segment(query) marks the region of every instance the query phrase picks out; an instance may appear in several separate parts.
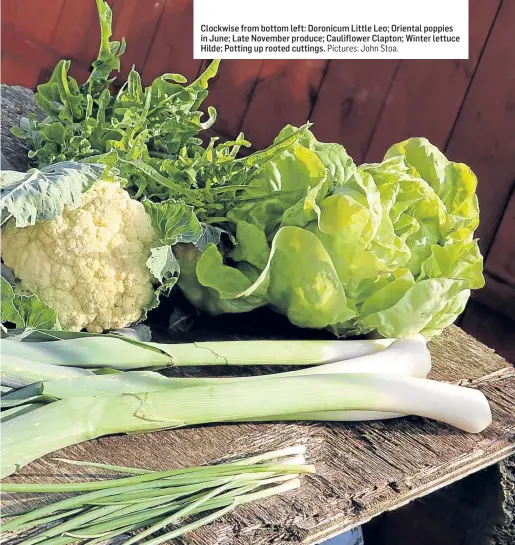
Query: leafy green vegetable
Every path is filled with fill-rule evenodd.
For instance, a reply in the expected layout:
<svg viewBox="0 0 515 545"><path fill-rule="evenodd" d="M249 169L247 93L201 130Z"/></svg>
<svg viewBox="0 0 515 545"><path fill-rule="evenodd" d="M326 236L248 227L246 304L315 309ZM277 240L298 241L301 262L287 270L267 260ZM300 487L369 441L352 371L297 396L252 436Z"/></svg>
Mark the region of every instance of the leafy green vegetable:
<svg viewBox="0 0 515 545"><path fill-rule="evenodd" d="M20 125L11 131L25 142L30 149L29 155L39 167L62 161L82 161L103 163L122 180L127 190L137 199L147 198L155 202L171 199L180 199L193 207L199 220L211 223L225 220L225 215L235 202L249 199L249 181L265 164L305 135L307 126L299 130L291 129L270 148L243 158L236 157L241 147L250 145L241 133L234 141L217 144L217 138L212 138L206 147L198 136L216 121L216 110L209 106L207 120L199 109L206 97L209 80L216 76L220 61L214 60L198 78L187 86L185 77L177 74L164 74L155 79L149 87L143 88L139 74L133 67L126 82L115 95L109 89L111 72L120 68L120 57L125 49L125 42L111 42L112 11L104 0L97 0L101 30L100 50L88 81L81 86L69 75L70 61L60 60L48 82L37 87L36 101L47 116L42 122L34 117L22 118Z"/></svg>
<svg viewBox="0 0 515 545"><path fill-rule="evenodd" d="M9 322L15 325L19 329L25 328L44 329L61 329L56 313L53 309L44 303L35 295L26 295L15 293L10 283L2 276L0 280L1 282L1 301L0 314L2 323Z"/></svg>
<svg viewBox="0 0 515 545"><path fill-rule="evenodd" d="M88 316L100 316L100 296L95 296L96 311L84 315L80 302L89 292L105 295L104 305L107 318L94 326L98 329L113 329L113 309L121 315L115 319L124 326L146 317L146 311L157 307L161 293L167 293L177 281L180 269L171 247L177 243L197 243L204 231L190 206L171 200L154 203L148 200L127 206L128 194L117 184L101 179L105 166L92 164L67 162L46 167L41 171L34 169L25 175L8 171L4 173L5 193L2 197L2 222L10 220L2 231L2 257L20 279L19 288L35 295L13 295L7 290L3 320L15 323L17 327L44 325L49 328L57 313L64 328L91 327ZM135 275L137 281L129 280L126 285L112 283L108 290L105 284L99 289L99 279L89 273L93 262L97 264L99 275L114 278ZM39 282L42 267L57 274L48 275L43 288ZM106 217L112 212L119 219L111 226ZM128 254L129 241L139 250ZM64 304L62 293L68 293ZM122 303L125 297L128 301L124 307ZM145 266L151 272L149 279Z"/></svg>
<svg viewBox="0 0 515 545"><path fill-rule="evenodd" d="M99 178L105 169L104 165L84 164L69 162L65 162L45 167L41 170L32 169L25 173L13 171L1 171L0 176L0 204L1 226L11 218L15 219L17 227L26 227L40 221L47 221L52 220L62 214L65 205L73 209L79 206L83 192L88 190Z"/></svg>
<svg viewBox="0 0 515 545"><path fill-rule="evenodd" d="M194 305L211 313L245 312L268 304L302 327L327 328L342 336L376 331L385 336L403 337L420 331L429 338L454 321L465 306L471 290L483 286L482 258L473 235L479 221L475 176L466 165L451 162L424 138L413 138L392 146L381 163L357 166L341 144L319 142L309 130L310 123L298 129L288 124L269 148L239 158L240 148L251 146L242 133L232 142L218 143L214 137L205 145L199 136L216 121L216 111L209 106L206 119L200 108L206 98L209 81L218 73L219 61L213 61L199 78L190 84L179 74L163 74L145 88L135 68L115 95L110 91L111 72L118 69L126 43L110 42L112 14L105 0L97 0L101 30L100 50L87 83L80 86L68 75L70 61L60 61L48 83L39 86L36 100L47 116L42 122L33 117L23 119L13 133L26 140L31 156L39 167L63 160L106 165L109 177L120 179L132 196L142 201L159 235L147 263L156 282L161 284L149 308L156 305L159 291L168 291L176 282Z"/></svg>
<svg viewBox="0 0 515 545"><path fill-rule="evenodd" d="M302 139L311 149L300 144L268 163L250 184L260 196L256 201L237 205L227 214L237 244L226 259L212 243L203 252L182 249L177 254L183 272L178 284L196 306L212 313L244 312L267 304L287 315L294 324L304 327L327 328L342 336L376 331L387 337L403 337L419 332L431 337L453 322L463 310L471 290L483 287L482 258L473 233L478 224L476 178L467 166L451 162L425 139L415 138L392 147L381 164L363 164L356 168L341 146L335 144L323 145L305 134Z"/></svg>

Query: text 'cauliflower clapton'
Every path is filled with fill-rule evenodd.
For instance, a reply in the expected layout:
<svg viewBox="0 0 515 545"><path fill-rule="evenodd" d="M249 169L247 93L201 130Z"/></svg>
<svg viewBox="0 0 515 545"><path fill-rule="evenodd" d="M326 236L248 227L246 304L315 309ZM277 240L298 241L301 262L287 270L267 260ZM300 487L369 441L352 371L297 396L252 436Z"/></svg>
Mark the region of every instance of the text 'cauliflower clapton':
<svg viewBox="0 0 515 545"><path fill-rule="evenodd" d="M37 294L44 302L55 309L62 327L67 330L77 331L85 328L92 333L125 327L141 318L144 308L151 302L154 295L150 272L146 264L156 233L142 203L130 198L129 194L116 183L99 181L88 192L83 194L80 207L72 209L66 206L62 215L51 221L42 222L25 228L16 228L12 222L8 223L3 231L2 256L5 263L21 281L20 289Z"/></svg>

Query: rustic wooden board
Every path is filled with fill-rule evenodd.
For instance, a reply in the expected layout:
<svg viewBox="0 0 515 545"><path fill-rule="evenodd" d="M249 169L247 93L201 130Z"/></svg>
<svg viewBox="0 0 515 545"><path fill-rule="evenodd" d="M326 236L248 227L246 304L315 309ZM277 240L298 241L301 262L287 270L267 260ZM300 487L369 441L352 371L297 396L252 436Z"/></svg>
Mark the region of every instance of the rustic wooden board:
<svg viewBox="0 0 515 545"><path fill-rule="evenodd" d="M471 79L473 75L486 39L501 0L470 0L469 60L410 60L402 61L390 91L366 156L366 161L380 161L390 146L395 143L414 136L424 136L441 149L445 146Z"/></svg>
<svg viewBox="0 0 515 545"><path fill-rule="evenodd" d="M2 51L1 58L1 63L2 71L7 75L2 77L2 81L10 85L19 85L31 88L33 88L38 84L38 80L40 73L40 66L32 63L25 58L21 57L10 51Z"/></svg>
<svg viewBox="0 0 515 545"><path fill-rule="evenodd" d="M502 301L493 289L489 292L492 298L477 298L470 300L459 326L475 338L493 348L508 361L515 365L515 318L511 318L504 312L497 310L497 304L501 305ZM510 304L509 298L505 304ZM487 276L487 287L489 281Z"/></svg>
<svg viewBox="0 0 515 545"><path fill-rule="evenodd" d="M2 41L9 45L3 52L21 58L20 64L19 68L23 71L26 63L36 68L38 72L42 66L54 66L61 58L60 53L46 45L42 44L24 36L13 27L6 23L2 24ZM11 67L2 67L7 73L8 79L12 79L14 73Z"/></svg>
<svg viewBox="0 0 515 545"><path fill-rule="evenodd" d="M154 78L168 72L183 74L190 81L196 76L200 65L202 61L193 59L193 0L166 0L146 62L142 75L146 85L150 84Z"/></svg>
<svg viewBox="0 0 515 545"><path fill-rule="evenodd" d="M356 163L363 162L380 113L399 64L398 60L331 60L323 81L310 119L314 124L313 131L319 140L326 142L335 142L343 144Z"/></svg>
<svg viewBox="0 0 515 545"><path fill-rule="evenodd" d="M515 286L506 282L497 276L492 276L487 270L484 274L485 280L485 287L472 293L472 298L511 319L515 321Z"/></svg>
<svg viewBox="0 0 515 545"><path fill-rule="evenodd" d="M486 264L486 270L491 274L497 277L515 288L515 179L514 182L514 188L505 210L494 241L490 250ZM515 141L513 147L515 154Z"/></svg>
<svg viewBox="0 0 515 545"><path fill-rule="evenodd" d="M318 93L323 76L329 61L317 60L265 60L258 75L258 81L249 106L243 119L241 129L256 148L263 148L269 146L277 135L286 124L301 125L306 121L311 111Z"/></svg>
<svg viewBox="0 0 515 545"><path fill-rule="evenodd" d="M165 4L165 0L119 0L113 6L113 20L114 24L113 33L114 38L118 40L125 36L127 48L121 62L120 80L125 81L128 73L134 65L140 74L144 68Z"/></svg>
<svg viewBox="0 0 515 545"><path fill-rule="evenodd" d="M100 29L97 12L96 3L89 0L74 0L71 2L68 0L64 2L58 23L52 36L51 47L58 51L62 58L74 60L79 60L88 65L95 59L98 52L100 40Z"/></svg>
<svg viewBox="0 0 515 545"><path fill-rule="evenodd" d="M515 452L515 370L501 358L454 326L430 343L434 366L433 377L479 388L489 398L495 421L485 432L475 435L463 433L444 425L414 417L382 423L356 424L289 423L206 426L142 435L109 437L65 449L28 466L10 480L17 481L71 480L85 477L51 460L55 456L153 468L171 468L203 463L237 454L302 443L308 446L309 460L316 465L318 473L303 480L302 488L289 494L241 509L231 516L188 536L185 542L191 545L257 545L291 543L314 544L364 522L383 511L393 509L498 461ZM3 509L19 509L19 505L6 498Z"/></svg>
<svg viewBox="0 0 515 545"><path fill-rule="evenodd" d="M2 0L1 8L2 10L2 25L10 25L18 32L32 39L45 45L50 45L53 34L58 24L60 13L66 3L70 4L73 2L67 2L63 0L42 1L38 0ZM4 42L4 36L1 41ZM2 48L5 46L2 42Z"/></svg>
<svg viewBox="0 0 515 545"><path fill-rule="evenodd" d="M217 132L233 140L239 133L243 118L255 91L263 61L259 60L226 60L221 63L218 76L209 86L209 96L205 104L213 106L217 109L218 115L215 126Z"/></svg>
<svg viewBox="0 0 515 545"><path fill-rule="evenodd" d="M515 89L515 51L512 34L515 23L515 2L508 0L503 2L471 86L454 129L447 151L450 158L469 164L478 177L478 194L481 212L481 221L478 231L482 250L486 252L490 246L507 202L515 179L515 109L514 105Z"/></svg>

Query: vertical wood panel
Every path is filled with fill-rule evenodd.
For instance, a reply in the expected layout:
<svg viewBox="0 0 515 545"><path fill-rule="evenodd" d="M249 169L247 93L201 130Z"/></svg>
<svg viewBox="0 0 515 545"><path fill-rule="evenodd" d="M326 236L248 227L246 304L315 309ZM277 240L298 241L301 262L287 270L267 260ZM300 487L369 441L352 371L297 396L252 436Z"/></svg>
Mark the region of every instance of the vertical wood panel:
<svg viewBox="0 0 515 545"><path fill-rule="evenodd" d="M397 73L366 157L367 161L379 161L392 144L413 136L424 136L437 146L441 148L445 146L476 66L485 41L501 0L470 0L469 60L407 60L402 62Z"/></svg>
<svg viewBox="0 0 515 545"><path fill-rule="evenodd" d="M511 363L515 364L515 321L511 320L503 315L492 310L477 301L471 300L467 306L467 309L460 324L461 328L481 342L492 348L499 354Z"/></svg>
<svg viewBox="0 0 515 545"><path fill-rule="evenodd" d="M18 85L30 88L35 88L38 82L38 78L40 73L40 68L37 64L33 64L27 59L18 56L8 51L2 51L1 57L2 69L2 83L10 85Z"/></svg>
<svg viewBox="0 0 515 545"><path fill-rule="evenodd" d="M153 40L143 72L143 79L146 84L150 84L155 77L167 72L179 73L191 80L195 77L202 61L193 59L193 0L166 0L159 24Z"/></svg>
<svg viewBox="0 0 515 545"><path fill-rule="evenodd" d="M58 23L53 36L51 44L53 48L60 52L62 58L74 60L77 59L88 65L96 58L100 41L100 33L96 3L89 0L66 0L63 7Z"/></svg>
<svg viewBox="0 0 515 545"><path fill-rule="evenodd" d="M1 5L1 9L2 25L6 24L10 25L19 32L35 40L47 45L51 43L53 33L58 23L59 16L66 0L2 0ZM1 48L4 49L3 43Z"/></svg>
<svg viewBox="0 0 515 545"><path fill-rule="evenodd" d="M34 41L29 37L23 35L8 24L4 22L2 26L2 50L22 59L26 59L30 64L39 66L39 67L55 65L60 59L59 53L45 45Z"/></svg>
<svg viewBox="0 0 515 545"><path fill-rule="evenodd" d="M119 0L113 7L113 19L114 23L113 34L114 38L118 40L124 37L127 43L127 49L122 58L120 80L124 82L132 66L142 73L165 5L165 0Z"/></svg>
<svg viewBox="0 0 515 545"><path fill-rule="evenodd" d="M263 61L259 60L226 60L221 63L218 77L210 84L209 95L206 104L214 106L218 112L217 120L214 128L223 135L231 139L236 137L249 103L253 95Z"/></svg>
<svg viewBox="0 0 515 545"><path fill-rule="evenodd" d="M476 74L451 137L447 151L450 158L469 164L478 177L478 192L481 214L481 221L478 231L482 250L486 252L490 246L502 214L508 200L515 177L515 48L513 34L515 26L515 1L505 0L503 3Z"/></svg>
<svg viewBox="0 0 515 545"><path fill-rule="evenodd" d="M262 148L270 145L275 137L286 124L301 125L307 120L317 95L328 61L317 60L303 61L268 60L263 62L255 92L243 121L241 129L256 148Z"/></svg>
<svg viewBox="0 0 515 545"><path fill-rule="evenodd" d="M486 270L490 273L507 283L512 285L515 291L515 191L512 190L512 194L504 213L486 262ZM515 154L515 144L513 148Z"/></svg>
<svg viewBox="0 0 515 545"><path fill-rule="evenodd" d="M327 74L322 84L311 118L314 123L313 130L318 139L327 142L336 142L344 145L357 164L363 161L377 120L399 61L395 60L331 60L329 65Z"/></svg>

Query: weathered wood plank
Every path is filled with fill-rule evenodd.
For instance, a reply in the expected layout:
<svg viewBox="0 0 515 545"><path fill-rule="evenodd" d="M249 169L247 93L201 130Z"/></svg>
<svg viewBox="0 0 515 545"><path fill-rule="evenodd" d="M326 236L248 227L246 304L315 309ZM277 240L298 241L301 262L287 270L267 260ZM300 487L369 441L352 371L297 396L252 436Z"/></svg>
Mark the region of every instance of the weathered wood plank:
<svg viewBox="0 0 515 545"><path fill-rule="evenodd" d="M17 55L10 51L2 51L1 57L2 71L2 82L11 85L19 85L30 88L35 88L38 82L40 71L40 66L29 61L31 60Z"/></svg>
<svg viewBox="0 0 515 545"><path fill-rule="evenodd" d="M59 20L52 37L51 47L60 52L61 58L70 59L78 59L88 66L96 57L100 41L100 31L96 3L89 0L73 0L73 2L65 1L60 15Z"/></svg>
<svg viewBox="0 0 515 545"><path fill-rule="evenodd" d="M503 313L492 308L492 302L503 303L498 299L485 297L485 301L483 298L471 300L468 304L462 319L460 325L465 331L480 341L494 349L511 363L515 365L515 319L511 319ZM495 293L498 298L497 292L490 291L491 296ZM504 304L510 304L509 299Z"/></svg>
<svg viewBox="0 0 515 545"><path fill-rule="evenodd" d="M513 190L505 210L500 224L496 232L495 237L486 261L486 270L491 274L497 277L515 288L515 190ZM515 151L515 141L513 148Z"/></svg>
<svg viewBox="0 0 515 545"><path fill-rule="evenodd" d="M277 135L286 124L301 125L307 120L317 95L328 61L316 60L296 60L292 61L278 60L265 60L258 75L259 80L244 118L241 129L256 148L263 148L269 146Z"/></svg>
<svg viewBox="0 0 515 545"><path fill-rule="evenodd" d="M166 0L148 56L142 75L146 85L150 84L154 78L167 72L180 73L190 80L195 77L202 61L193 59L193 0Z"/></svg>
<svg viewBox="0 0 515 545"><path fill-rule="evenodd" d="M159 21L165 7L165 0L122 0L113 5L113 38L119 40L124 36L127 43L127 49L122 58L120 76L120 81L125 81L128 73L134 65L140 74L144 70L145 62L149 54Z"/></svg>
<svg viewBox="0 0 515 545"><path fill-rule="evenodd" d="M390 91L366 156L366 161L380 161L390 146L395 143L414 136L424 136L441 149L445 146L477 64L487 36L501 0L470 0L469 60L410 60L402 61Z"/></svg>
<svg viewBox="0 0 515 545"><path fill-rule="evenodd" d="M14 126L19 126L21 116L27 116L30 112L37 115L42 116L41 112L36 106L34 102L34 93L29 89L23 87L4 85L0 85L0 110L2 114L0 118L0 133L2 144L2 154L14 170L25 171L29 168L29 161L27 156L28 150L23 144L23 141L13 136L9 129ZM2 56L2 62L3 64L5 52Z"/></svg>
<svg viewBox="0 0 515 545"><path fill-rule="evenodd" d="M364 424L253 424L200 427L135 436L104 438L66 449L28 466L11 479L15 481L60 479L65 480L75 479L78 475L50 460L55 456L154 468L175 467L204 463L236 454L301 443L308 445L309 460L317 466L318 474L304 479L302 488L287 495L241 509L231 516L188 536L185 542L191 545L256 545L288 543L314 544L363 522L386 510L395 508L506 457L515 451L515 369L508 367L504 360L454 326L430 343L434 364L433 376L479 388L487 395L493 409L494 423L484 432L477 435L463 433L444 425L418 418L406 418L395 421ZM3 509L14 508L6 500Z"/></svg>
<svg viewBox="0 0 515 545"><path fill-rule="evenodd" d="M216 131L230 139L235 139L240 129L244 115L251 100L258 81L258 77L263 61L259 60L226 60L221 63L218 77L209 86L209 96L205 103L215 107L218 113L217 121L214 127Z"/></svg>
<svg viewBox="0 0 515 545"><path fill-rule="evenodd" d="M478 194L481 212L481 221L478 231L481 249L486 252L490 246L513 185L515 178L515 111L514 103L515 91L515 50L511 36L515 22L515 2L504 0L480 63L453 132L447 151L450 158L469 164L478 177Z"/></svg>
<svg viewBox="0 0 515 545"><path fill-rule="evenodd" d="M396 70L400 62L396 60L332 60L329 64L327 73L322 83L310 121L314 123L313 131L319 140L326 142L335 142L343 144L355 162L360 163L364 160L375 127Z"/></svg>
<svg viewBox="0 0 515 545"><path fill-rule="evenodd" d="M58 23L59 17L66 0L53 0L49 2L46 0L2 0L2 25L10 25L18 32L37 42L40 42L45 45L50 45L54 31ZM4 37L2 37L2 48L4 48Z"/></svg>
<svg viewBox="0 0 515 545"><path fill-rule="evenodd" d="M487 306L491 309L504 315L512 320L515 320L515 286L507 283L499 277L493 276L487 272L484 273L485 281L485 285L482 289L472 292L473 299Z"/></svg>

